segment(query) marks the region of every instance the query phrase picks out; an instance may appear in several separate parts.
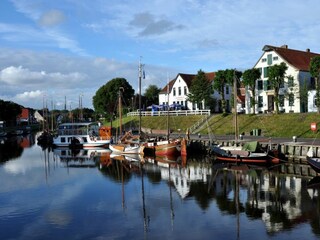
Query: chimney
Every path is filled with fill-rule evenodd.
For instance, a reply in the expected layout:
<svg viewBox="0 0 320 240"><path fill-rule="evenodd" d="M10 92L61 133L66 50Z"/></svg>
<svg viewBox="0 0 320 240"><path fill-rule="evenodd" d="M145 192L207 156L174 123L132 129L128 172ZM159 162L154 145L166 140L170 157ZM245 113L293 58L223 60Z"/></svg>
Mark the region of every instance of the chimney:
<svg viewBox="0 0 320 240"><path fill-rule="evenodd" d="M288 45L282 45L281 48L283 48L288 49Z"/></svg>
<svg viewBox="0 0 320 240"><path fill-rule="evenodd" d="M310 49L308 48L307 47L306 52L310 52Z"/></svg>

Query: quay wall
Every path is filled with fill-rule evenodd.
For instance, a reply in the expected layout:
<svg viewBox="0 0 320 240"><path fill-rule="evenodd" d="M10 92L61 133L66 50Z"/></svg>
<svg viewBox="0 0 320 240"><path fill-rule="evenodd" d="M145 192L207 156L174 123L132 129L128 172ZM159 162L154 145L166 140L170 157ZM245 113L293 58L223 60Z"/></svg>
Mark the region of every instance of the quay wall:
<svg viewBox="0 0 320 240"><path fill-rule="evenodd" d="M308 151L312 146L314 155L318 157L320 156L320 145L312 145L303 143L295 142L284 142L282 143L271 143L271 147L278 150L282 163L278 168L279 174L311 178L318 176L318 173L313 169L309 165L306 160L306 156ZM189 148L188 150L192 156L192 154L209 154L212 141L205 139L194 139L189 141ZM214 143L225 146L237 146L242 145L246 142L239 142L224 140L215 140ZM268 147L270 143L266 142L259 142L262 147Z"/></svg>
<svg viewBox="0 0 320 240"><path fill-rule="evenodd" d="M306 157L308 151L312 147L315 156L320 158L320 145L313 145L300 142L289 142L277 143L264 141L260 142L259 140L260 145L264 148L268 147L270 144L273 149L277 149L282 156L283 156L285 161L298 163L307 164ZM196 150L200 151L209 152L212 141L205 139L193 139L189 141L190 151ZM241 141L237 142L228 140L214 140L214 143L224 146L242 146L246 141Z"/></svg>

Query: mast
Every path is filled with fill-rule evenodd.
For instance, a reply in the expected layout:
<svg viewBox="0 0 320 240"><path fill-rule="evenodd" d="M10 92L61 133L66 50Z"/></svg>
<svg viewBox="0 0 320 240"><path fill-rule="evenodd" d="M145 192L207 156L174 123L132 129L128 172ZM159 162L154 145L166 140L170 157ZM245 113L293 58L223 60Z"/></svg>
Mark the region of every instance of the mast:
<svg viewBox="0 0 320 240"><path fill-rule="evenodd" d="M235 135L235 141L238 141L238 135L239 137L238 131L239 133L238 128L238 124L237 107L237 85L236 72L234 69L234 80L233 78L234 87L233 85L234 91L234 119Z"/></svg>
<svg viewBox="0 0 320 240"><path fill-rule="evenodd" d="M169 82L169 78L167 75L167 83L168 81L167 88L167 140L169 140L170 131L169 128L169 87L170 89Z"/></svg>
<svg viewBox="0 0 320 240"><path fill-rule="evenodd" d="M119 106L118 112L119 110L119 132L120 130L119 135L120 137L122 133L122 109L121 94L121 90L123 90L123 87L120 87L119 90L119 97L118 102L119 100L119 104L118 108Z"/></svg>
<svg viewBox="0 0 320 240"><path fill-rule="evenodd" d="M141 85L142 73L142 69L141 58L140 56L139 65L139 141L141 138Z"/></svg>

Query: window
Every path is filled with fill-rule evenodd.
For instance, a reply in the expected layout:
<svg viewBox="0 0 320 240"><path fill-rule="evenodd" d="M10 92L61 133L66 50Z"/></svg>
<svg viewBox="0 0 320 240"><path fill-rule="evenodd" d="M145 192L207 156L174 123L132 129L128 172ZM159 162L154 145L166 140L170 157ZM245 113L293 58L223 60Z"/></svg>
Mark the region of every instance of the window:
<svg viewBox="0 0 320 240"><path fill-rule="evenodd" d="M268 77L268 71L269 67L264 67L263 71L264 75L263 74L264 78L266 78Z"/></svg>
<svg viewBox="0 0 320 240"><path fill-rule="evenodd" d="M316 89L315 78L311 77L310 80L310 88L311 90L315 90Z"/></svg>
<svg viewBox="0 0 320 240"><path fill-rule="evenodd" d="M294 106L294 95L295 94L291 93L289 95L289 106Z"/></svg>
<svg viewBox="0 0 320 240"><path fill-rule="evenodd" d="M274 56L273 59L273 61L277 61L278 60L278 56Z"/></svg>
<svg viewBox="0 0 320 240"><path fill-rule="evenodd" d="M258 80L257 83L257 90L263 90L263 81L262 80Z"/></svg>
<svg viewBox="0 0 320 240"><path fill-rule="evenodd" d="M293 77L288 77L288 87L294 87L294 81Z"/></svg>
<svg viewBox="0 0 320 240"><path fill-rule="evenodd" d="M270 65L272 64L272 54L268 54L267 57L267 64Z"/></svg>
<svg viewBox="0 0 320 240"><path fill-rule="evenodd" d="M268 60L266 58L261 58L263 59L260 61L265 62Z"/></svg>
<svg viewBox="0 0 320 240"><path fill-rule="evenodd" d="M229 94L229 86L226 86L226 94Z"/></svg>
<svg viewBox="0 0 320 240"><path fill-rule="evenodd" d="M279 95L279 105L280 107L284 107L284 95Z"/></svg>
<svg viewBox="0 0 320 240"><path fill-rule="evenodd" d="M268 91L266 90L271 90L271 88L270 81L268 80L264 80L263 83L263 90Z"/></svg>
<svg viewBox="0 0 320 240"><path fill-rule="evenodd" d="M181 96L181 87L178 87L178 95Z"/></svg>
<svg viewBox="0 0 320 240"><path fill-rule="evenodd" d="M258 68L261 75L259 76L262 77L262 68Z"/></svg>
<svg viewBox="0 0 320 240"><path fill-rule="evenodd" d="M173 96L176 96L176 90L177 89L173 88Z"/></svg>
<svg viewBox="0 0 320 240"><path fill-rule="evenodd" d="M184 95L187 95L187 88L188 87L184 86Z"/></svg>
<svg viewBox="0 0 320 240"><path fill-rule="evenodd" d="M263 97L262 96L258 96L258 106L259 108L263 107Z"/></svg>

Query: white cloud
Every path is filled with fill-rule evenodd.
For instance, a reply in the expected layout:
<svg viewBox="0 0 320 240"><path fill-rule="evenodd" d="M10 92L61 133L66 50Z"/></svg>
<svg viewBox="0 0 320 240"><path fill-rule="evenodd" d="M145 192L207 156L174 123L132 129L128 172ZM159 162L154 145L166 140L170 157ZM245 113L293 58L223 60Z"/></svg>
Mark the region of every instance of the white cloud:
<svg viewBox="0 0 320 240"><path fill-rule="evenodd" d="M58 10L52 9L54 10L50 10L42 14L42 16L38 19L40 25L45 27L49 26L49 27L58 25L63 22L65 21L65 17L64 13Z"/></svg>

